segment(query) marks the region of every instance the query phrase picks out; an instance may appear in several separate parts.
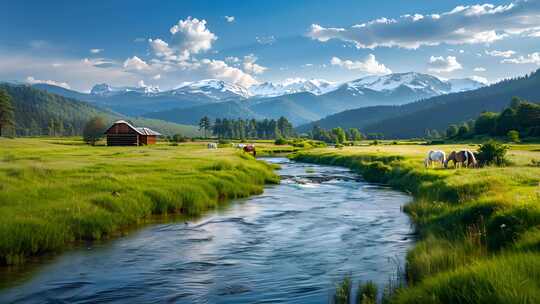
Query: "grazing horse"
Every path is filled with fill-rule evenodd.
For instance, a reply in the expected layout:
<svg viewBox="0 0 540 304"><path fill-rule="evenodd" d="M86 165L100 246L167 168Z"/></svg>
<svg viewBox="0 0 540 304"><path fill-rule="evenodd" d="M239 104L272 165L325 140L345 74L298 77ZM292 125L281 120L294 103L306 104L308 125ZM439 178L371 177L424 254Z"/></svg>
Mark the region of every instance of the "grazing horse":
<svg viewBox="0 0 540 304"><path fill-rule="evenodd" d="M441 163L441 166L445 165L446 161L446 155L444 151L436 150L430 150L428 153L427 157L425 159L424 164L426 168L431 167L433 167L434 162L435 163Z"/></svg>
<svg viewBox="0 0 540 304"><path fill-rule="evenodd" d="M445 167L448 167L448 163L449 161L453 161L454 165L454 167L458 167L458 163L460 166L471 167L477 167L478 163L475 157L473 152L469 150L462 150L458 151L452 151L448 157L445 163Z"/></svg>
<svg viewBox="0 0 540 304"><path fill-rule="evenodd" d="M207 148L210 149L216 149L218 148L218 144L216 143L208 143Z"/></svg>
<svg viewBox="0 0 540 304"><path fill-rule="evenodd" d="M256 156L256 150L254 145L252 144L248 144L250 145L247 145L243 147L243 151L247 153L252 153L255 158Z"/></svg>

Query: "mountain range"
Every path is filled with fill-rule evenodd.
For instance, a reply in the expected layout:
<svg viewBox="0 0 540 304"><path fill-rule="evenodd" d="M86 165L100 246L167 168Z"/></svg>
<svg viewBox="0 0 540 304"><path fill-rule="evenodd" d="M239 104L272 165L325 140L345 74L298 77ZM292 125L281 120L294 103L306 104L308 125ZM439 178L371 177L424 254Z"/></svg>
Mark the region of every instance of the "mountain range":
<svg viewBox="0 0 540 304"><path fill-rule="evenodd" d="M505 80L495 84L468 91L437 96L402 105L381 105L359 108L345 111L330 115L320 120L297 127L298 132L308 132L315 124L326 129L337 127L350 128L358 128L367 133L382 133L388 138L408 138L425 136L426 130L437 130L442 133L450 124L459 124L475 118L484 111L498 112L505 108L515 96L534 102L540 101L540 70L519 78Z"/></svg>

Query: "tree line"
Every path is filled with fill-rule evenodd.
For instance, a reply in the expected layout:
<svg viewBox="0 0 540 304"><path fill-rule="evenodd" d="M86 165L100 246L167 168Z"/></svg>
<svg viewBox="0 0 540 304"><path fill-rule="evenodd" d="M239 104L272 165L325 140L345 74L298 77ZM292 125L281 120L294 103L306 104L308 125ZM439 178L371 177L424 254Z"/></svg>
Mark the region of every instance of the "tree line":
<svg viewBox="0 0 540 304"><path fill-rule="evenodd" d="M384 135L380 133L375 133L363 134L359 129L355 128L350 128L346 130L340 127L333 128L329 130L322 128L318 125L314 125L309 135L311 139L323 141L327 143L342 144L348 141L359 141L365 139L383 139Z"/></svg>
<svg viewBox="0 0 540 304"><path fill-rule="evenodd" d="M281 117L277 120L273 119L255 120L257 119L236 119L218 118L212 123L209 118L205 116L199 121L199 129L204 132L205 137L211 134L219 138L236 139L273 139L294 137L296 135L293 126L285 117Z"/></svg>
<svg viewBox="0 0 540 304"><path fill-rule="evenodd" d="M540 137L540 105L515 97L514 97L509 106L499 113L493 112L483 112L475 120L471 120L460 125L452 124L446 129L446 138L468 138L476 135L507 136L514 139L521 137Z"/></svg>

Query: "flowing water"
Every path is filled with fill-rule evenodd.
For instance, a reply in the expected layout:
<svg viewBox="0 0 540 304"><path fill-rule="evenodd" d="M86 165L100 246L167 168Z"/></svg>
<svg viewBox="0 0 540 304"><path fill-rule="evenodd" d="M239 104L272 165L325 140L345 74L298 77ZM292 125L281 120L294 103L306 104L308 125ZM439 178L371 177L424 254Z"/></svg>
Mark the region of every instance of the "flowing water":
<svg viewBox="0 0 540 304"><path fill-rule="evenodd" d="M102 302L135 303L327 303L337 282L349 273L354 280L371 280L383 287L396 270L396 264L402 265L406 251L413 242L409 220L400 209L411 197L387 188L363 182L358 176L343 168L291 162L283 158L268 158L267 161L281 164L282 184L265 188L264 194L232 203L223 210L212 212L199 219L149 226L120 239L73 250L63 254L33 273L29 279L0 291L0 303L97 303Z"/></svg>

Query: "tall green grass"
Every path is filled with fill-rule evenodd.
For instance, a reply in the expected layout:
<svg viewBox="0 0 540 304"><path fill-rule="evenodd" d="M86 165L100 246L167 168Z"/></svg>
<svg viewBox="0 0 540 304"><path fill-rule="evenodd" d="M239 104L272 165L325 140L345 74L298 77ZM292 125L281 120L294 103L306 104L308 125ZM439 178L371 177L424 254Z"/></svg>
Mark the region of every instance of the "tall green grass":
<svg viewBox="0 0 540 304"><path fill-rule="evenodd" d="M417 149L413 146L408 148L400 147L404 153L394 154L392 148L381 147L376 151L359 148L340 151L325 149L299 152L291 157L299 161L345 166L356 171L369 181L388 184L413 195L415 200L403 209L412 217L420 240L407 256L406 272L408 287L397 289L389 301L396 303L540 303L540 187L540 168L521 166L516 167L448 170L422 168L421 152L402 149Z"/></svg>
<svg viewBox="0 0 540 304"><path fill-rule="evenodd" d="M142 223L155 214L163 215L174 214L197 215L216 207L223 201L261 193L265 183L277 183L278 179L271 166L230 149L214 151L207 150L204 144L191 144L174 147L161 145L145 147L90 147L82 145L64 145L41 139L22 139L10 140L0 139L0 264L14 264L23 263L26 257L63 249L66 244L82 240L95 240L108 237L131 225Z"/></svg>

